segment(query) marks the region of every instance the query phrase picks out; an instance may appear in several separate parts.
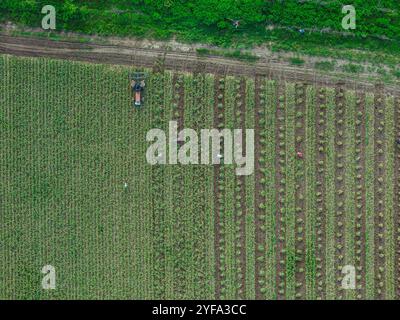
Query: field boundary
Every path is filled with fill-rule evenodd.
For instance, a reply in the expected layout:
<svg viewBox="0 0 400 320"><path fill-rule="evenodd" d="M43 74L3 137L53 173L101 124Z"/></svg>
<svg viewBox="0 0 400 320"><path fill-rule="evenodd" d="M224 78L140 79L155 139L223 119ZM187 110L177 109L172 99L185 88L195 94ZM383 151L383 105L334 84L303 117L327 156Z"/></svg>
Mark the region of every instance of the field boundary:
<svg viewBox="0 0 400 320"><path fill-rule="evenodd" d="M131 65L151 68L161 57L165 58L164 63L165 70L169 70L193 72L199 69L198 65L204 66L203 72L214 74L253 76L257 74L278 81L283 80L297 82L310 82L328 87L334 87L339 79L343 79L343 87L346 89L372 91L375 85L368 77L356 79L349 79L347 74L326 75L313 69L285 65L277 62L259 62L251 64L220 57L208 56L200 57L193 53L185 53L160 49L147 49L121 45L106 45L83 43L24 37L16 37L0 34L0 54L6 54L30 57L45 57L59 59L64 59L96 63L119 65ZM399 85L386 85L385 90L389 93L400 93Z"/></svg>

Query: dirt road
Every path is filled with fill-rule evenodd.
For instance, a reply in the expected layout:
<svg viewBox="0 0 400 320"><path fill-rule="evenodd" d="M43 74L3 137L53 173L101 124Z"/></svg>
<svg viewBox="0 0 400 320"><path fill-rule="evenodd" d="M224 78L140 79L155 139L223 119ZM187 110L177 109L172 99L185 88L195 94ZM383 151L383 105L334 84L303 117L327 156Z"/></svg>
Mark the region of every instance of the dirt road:
<svg viewBox="0 0 400 320"><path fill-rule="evenodd" d="M290 66L279 63L266 63L261 60L254 64L213 56L200 57L193 53L186 53L119 45L108 45L50 40L46 39L0 35L0 54L9 54L18 56L37 57L45 57L107 64L132 65L146 67L152 67L161 61L166 70L193 71L211 73L239 75L262 75L271 79L308 82L329 86L334 86L338 80L345 81L345 87L362 90L375 88L369 79L345 80L346 75L327 76L316 72L315 70ZM396 86L385 86L386 91L400 93L400 88Z"/></svg>

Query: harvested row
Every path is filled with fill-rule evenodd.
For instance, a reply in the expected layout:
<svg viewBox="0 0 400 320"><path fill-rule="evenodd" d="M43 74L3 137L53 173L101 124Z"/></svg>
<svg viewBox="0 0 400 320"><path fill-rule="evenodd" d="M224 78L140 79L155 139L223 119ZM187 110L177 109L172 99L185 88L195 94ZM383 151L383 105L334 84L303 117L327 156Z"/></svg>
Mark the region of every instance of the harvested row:
<svg viewBox="0 0 400 320"><path fill-rule="evenodd" d="M318 92L317 88L309 84L306 89L305 131L305 139L304 143L306 152L305 167L306 191L306 216L305 227L306 237L305 250L306 295L304 299L316 300L318 298L317 289L317 283L316 274L317 276L316 245L317 239L316 234L317 230L316 226L318 213L317 208L316 183L316 171L318 150L317 145L317 132L316 128L318 108L317 104L318 100Z"/></svg>
<svg viewBox="0 0 400 320"><path fill-rule="evenodd" d="M306 97L306 85L304 84L300 83L296 85L296 109L295 146L297 157L295 171L295 208L296 213L295 228L295 250L296 256L295 295L296 299L305 299L306 295L305 263L306 253L306 202L306 169L305 162L306 156L305 138L306 134L305 127Z"/></svg>
<svg viewBox="0 0 400 320"><path fill-rule="evenodd" d="M285 87L282 83L278 85L277 103L275 123L276 123L275 132L276 149L275 152L276 156L275 161L275 179L276 201L276 238L277 242L276 255L276 291L277 299L281 300L286 298L286 217L286 146L286 106Z"/></svg>
<svg viewBox="0 0 400 320"><path fill-rule="evenodd" d="M326 171L326 127L327 117L326 113L327 105L326 92L325 88L319 88L317 100L316 129L316 184L316 205L317 209L316 224L316 235L315 239L316 253L316 283L317 299L325 299L325 290L326 286L325 281L325 261L326 254L325 249L326 229L326 213L327 211L325 195L326 197L326 183L325 179Z"/></svg>
<svg viewBox="0 0 400 320"><path fill-rule="evenodd" d="M215 267L216 265L215 280L216 284L215 291L215 295L216 299L223 299L225 292L225 265L224 261L225 243L225 226L221 218L223 215L225 210L224 205L225 194L224 185L224 165L214 165L214 190L215 198L214 196L215 232ZM220 129L224 127L225 79L224 78L216 77L215 82L214 117L214 128ZM222 146L221 147L221 154L223 153Z"/></svg>
<svg viewBox="0 0 400 320"><path fill-rule="evenodd" d="M366 182L365 178L366 174L366 145L365 147L366 133L365 94L359 93L356 103L355 123L356 127L355 134L355 175L355 180L356 188L354 197L355 203L355 216L356 216L354 233L355 235L355 246L354 251L356 272L357 276L356 280L357 288L357 299L365 299L365 289L366 257L365 247L366 243L366 188L365 186Z"/></svg>
<svg viewBox="0 0 400 320"><path fill-rule="evenodd" d="M264 266L265 272L264 278L265 282L263 289L266 299L276 299L276 248L277 244L276 235L276 205L275 174L274 169L276 156L275 152L276 148L275 141L275 122L277 103L277 83L274 81L266 81L265 89L260 95L261 99L260 102L263 106L265 101L265 108L259 111L262 116L263 128L261 133L262 155L261 159L263 178L263 195L265 204L263 221L264 221L263 227L266 241L264 246L265 258Z"/></svg>
<svg viewBox="0 0 400 320"><path fill-rule="evenodd" d="M374 105L375 105L374 120L374 143L375 147L374 170L375 175L374 184L374 203L375 215L374 219L375 235L375 261L374 265L375 271L375 299L385 299L385 221L384 217L385 209L385 184L386 180L385 171L385 163L386 159L385 152L386 148L384 143L385 137L385 107L383 91L383 87L379 85L376 89Z"/></svg>
<svg viewBox="0 0 400 320"><path fill-rule="evenodd" d="M344 91L341 85L339 83L336 89L336 104L335 125L336 129L335 142L335 204L336 208L335 231L335 257L336 291L336 299L343 299L342 276L342 270L344 261L345 231L345 151L345 139L344 141L346 127L345 124L345 106Z"/></svg>
<svg viewBox="0 0 400 320"><path fill-rule="evenodd" d="M266 139L262 136L266 134L264 128L265 122L263 115L265 111L265 96L263 92L265 91L265 79L259 76L256 76L255 83L255 176L255 207L255 260L256 258L255 272L256 276L255 281L256 299L265 299L265 224L265 195L264 188L265 180L263 170L263 163L265 163L265 151Z"/></svg>
<svg viewBox="0 0 400 320"><path fill-rule="evenodd" d="M246 299L255 299L255 247L255 175L254 173L245 177L246 183L245 189L246 191L246 234ZM245 111L246 119L246 129L255 129L255 79L251 78L246 80L246 113Z"/></svg>
<svg viewBox="0 0 400 320"><path fill-rule="evenodd" d="M395 257L394 261L395 265L395 270L394 274L395 280L395 298L400 300L400 143L396 143L395 152L394 175L394 231ZM395 118L394 120L396 136L397 141L400 141L400 99L398 96L395 100Z"/></svg>
<svg viewBox="0 0 400 320"><path fill-rule="evenodd" d="M236 280L237 286L236 299L246 299L246 201L246 192L245 175L240 176L236 175L235 199L235 252L237 269ZM245 131L246 125L245 121L246 117L246 82L244 78L235 80L235 88L237 93L236 98L235 129L243 129L241 138L242 144L242 152L245 152L246 148L246 142Z"/></svg>

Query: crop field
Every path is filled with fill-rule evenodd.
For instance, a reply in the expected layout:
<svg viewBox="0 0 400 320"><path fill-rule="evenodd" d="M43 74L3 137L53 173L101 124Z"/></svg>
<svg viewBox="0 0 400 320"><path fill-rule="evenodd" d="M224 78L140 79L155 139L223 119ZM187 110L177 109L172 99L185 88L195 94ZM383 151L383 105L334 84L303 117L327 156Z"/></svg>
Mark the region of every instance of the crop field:
<svg viewBox="0 0 400 320"><path fill-rule="evenodd" d="M400 136L400 99L379 86L367 91L350 90L339 83L335 86L273 80L261 75L246 78L221 75L149 71L144 106L139 111L132 108L128 76L132 68L36 58L21 58L0 54L0 299L400 299L400 145L395 142ZM147 134L153 127L168 131L170 120L178 121L178 128L255 129L255 154L254 173L247 176L235 175L235 165L151 165L146 162ZM56 290L43 290L41 269L46 265L53 265L56 271ZM343 288L342 279L353 266L355 271L355 288Z"/></svg>

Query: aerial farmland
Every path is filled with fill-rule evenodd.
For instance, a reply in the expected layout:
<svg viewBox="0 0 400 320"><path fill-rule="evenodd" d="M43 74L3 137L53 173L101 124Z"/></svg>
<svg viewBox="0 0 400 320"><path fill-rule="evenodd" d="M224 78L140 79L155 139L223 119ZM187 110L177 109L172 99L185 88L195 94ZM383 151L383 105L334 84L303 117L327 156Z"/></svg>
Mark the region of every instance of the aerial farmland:
<svg viewBox="0 0 400 320"><path fill-rule="evenodd" d="M2 31L0 41L0 300L129 299L144 300L395 300L400 298L400 91L398 81L385 78L357 77L339 72L317 72L307 67L265 61L260 57L251 62L220 55L210 51L205 54L169 52L147 47L136 51L128 44L57 40ZM216 163L209 163L201 148L188 145L205 128L228 134L218 143L219 151L215 153ZM153 161L149 161L152 129L165 139ZM178 132L190 132L168 140L172 124ZM239 175L242 163L238 159L245 160L251 170ZM227 145L230 132L239 133L240 138ZM56 278L47 283L46 272L56 273Z"/></svg>

